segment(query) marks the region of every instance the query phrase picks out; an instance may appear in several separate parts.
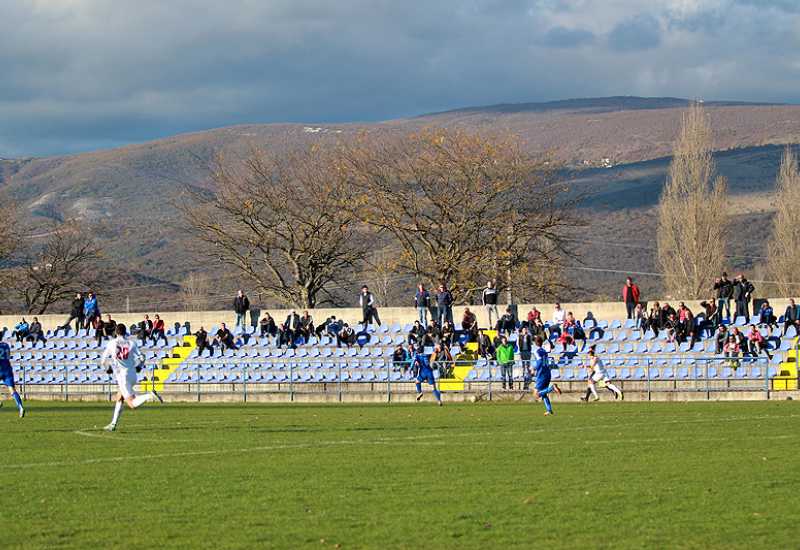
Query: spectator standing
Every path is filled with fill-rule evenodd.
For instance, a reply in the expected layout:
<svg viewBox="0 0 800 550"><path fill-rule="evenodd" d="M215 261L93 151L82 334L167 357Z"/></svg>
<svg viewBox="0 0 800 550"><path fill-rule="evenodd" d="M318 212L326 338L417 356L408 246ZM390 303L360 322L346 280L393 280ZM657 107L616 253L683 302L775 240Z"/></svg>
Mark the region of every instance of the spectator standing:
<svg viewBox="0 0 800 550"><path fill-rule="evenodd" d="M373 322L380 327L381 323L378 313L374 296L368 289L367 284L361 287L361 292L359 296L359 302L362 309L363 318L362 323L364 330L367 330L369 324Z"/></svg>
<svg viewBox="0 0 800 550"><path fill-rule="evenodd" d="M208 343L208 334L202 325L199 330L194 333L195 339L195 343L197 350L197 355L201 356L205 349L209 349L209 355L213 356L214 351L212 346Z"/></svg>
<svg viewBox="0 0 800 550"><path fill-rule="evenodd" d="M76 334L84 325L84 299L82 293L77 293L75 298L72 300L70 310L70 315L67 321L60 327L56 331L63 328L67 334L70 327L70 323L74 320L76 321L75 328Z"/></svg>
<svg viewBox="0 0 800 550"><path fill-rule="evenodd" d="M784 337L789 326L795 326L796 334L800 334L800 313L794 299L789 299L789 304L786 309L784 315L784 324L782 336Z"/></svg>
<svg viewBox="0 0 800 550"><path fill-rule="evenodd" d="M100 311L98 301L96 296L93 291L89 291L84 302L84 328L96 327L96 320L98 320L100 316Z"/></svg>
<svg viewBox="0 0 800 550"><path fill-rule="evenodd" d="M496 348L496 354L497 362L501 369L502 388L512 390L513 388L514 346L508 342L508 337L502 336L500 345Z"/></svg>
<svg viewBox="0 0 800 550"><path fill-rule="evenodd" d="M439 287L437 295L438 319L439 325L443 326L445 321L453 322L453 317L452 308L453 300L452 293L447 289L446 285L442 284Z"/></svg>
<svg viewBox="0 0 800 550"><path fill-rule="evenodd" d="M250 303L248 298L240 288L233 302L233 308L236 315L236 327L240 327L245 328L246 322L246 316L250 308Z"/></svg>
<svg viewBox="0 0 800 550"><path fill-rule="evenodd" d="M715 279L714 285L713 287L716 292L717 302L717 307L720 323L722 322L723 311L724 309L724 316L730 318L730 300L733 294L733 283L729 280L726 272L722 272L722 277Z"/></svg>
<svg viewBox="0 0 800 550"><path fill-rule="evenodd" d="M422 326L427 326L428 320L428 310L430 306L430 294L421 282L417 288L415 296L415 307L417 308L419 321Z"/></svg>
<svg viewBox="0 0 800 550"><path fill-rule="evenodd" d="M739 274L734 284L733 295L736 306L736 317L742 316L749 322L749 303L752 299L752 295L755 289L751 282L746 279L743 274Z"/></svg>
<svg viewBox="0 0 800 550"><path fill-rule="evenodd" d="M627 277L626 282L622 290L622 299L625 304L627 313L627 319L633 319L635 311L640 299L640 291L638 285L636 285L631 277Z"/></svg>
<svg viewBox="0 0 800 550"><path fill-rule="evenodd" d="M483 291L482 296L482 302L487 314L488 320L487 326L491 328L494 326L493 321L493 315L496 322L499 320L499 312L497 307L498 297L498 292L493 281L489 281Z"/></svg>
<svg viewBox="0 0 800 550"><path fill-rule="evenodd" d="M517 344L521 361L523 373L523 390L529 390L531 379L532 381L531 359L532 355L533 339L527 327L522 327L519 335Z"/></svg>

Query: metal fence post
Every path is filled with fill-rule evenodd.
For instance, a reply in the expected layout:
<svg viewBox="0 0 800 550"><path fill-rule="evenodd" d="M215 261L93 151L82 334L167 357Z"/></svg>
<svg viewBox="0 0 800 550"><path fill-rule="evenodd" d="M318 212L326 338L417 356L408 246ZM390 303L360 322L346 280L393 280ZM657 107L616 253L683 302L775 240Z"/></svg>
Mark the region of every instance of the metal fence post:
<svg viewBox="0 0 800 550"><path fill-rule="evenodd" d="M22 381L23 395L23 399L26 400L28 399L27 384L27 370L25 365L23 363L22 368Z"/></svg>
<svg viewBox="0 0 800 550"><path fill-rule="evenodd" d="M487 361L487 366L489 370L489 375L488 380L489 378L488 387L488 397L489 401L492 401L492 381L493 377L492 366L492 361Z"/></svg>
<svg viewBox="0 0 800 550"><path fill-rule="evenodd" d="M68 363L65 367L64 388L63 387L64 396L64 400L68 402L69 396L69 388L68 390L69 382L69 367Z"/></svg>
<svg viewBox="0 0 800 550"><path fill-rule="evenodd" d="M243 401L247 404L248 392L247 378L248 376L248 364L244 363L242 364L243 374Z"/></svg>
<svg viewBox="0 0 800 550"><path fill-rule="evenodd" d="M196 389L197 401L200 402L201 400L200 377L200 363L198 362L196 366Z"/></svg>
<svg viewBox="0 0 800 550"><path fill-rule="evenodd" d="M289 385L290 401L293 402L294 400L294 363L290 359L289 364L290 370Z"/></svg>
<svg viewBox="0 0 800 550"><path fill-rule="evenodd" d="M391 403L391 375L392 363L387 361L387 403Z"/></svg>
<svg viewBox="0 0 800 550"><path fill-rule="evenodd" d="M341 378L342 374L341 365L341 361L337 361L337 384L338 398L338 402L342 402L342 382Z"/></svg>
<svg viewBox="0 0 800 550"><path fill-rule="evenodd" d="M707 358L705 361L705 379L706 395L706 399L710 401L710 390L709 367L709 361Z"/></svg>
<svg viewBox="0 0 800 550"><path fill-rule="evenodd" d="M647 402L651 401L651 387L650 364L650 357L645 358L646 377L647 397Z"/></svg>

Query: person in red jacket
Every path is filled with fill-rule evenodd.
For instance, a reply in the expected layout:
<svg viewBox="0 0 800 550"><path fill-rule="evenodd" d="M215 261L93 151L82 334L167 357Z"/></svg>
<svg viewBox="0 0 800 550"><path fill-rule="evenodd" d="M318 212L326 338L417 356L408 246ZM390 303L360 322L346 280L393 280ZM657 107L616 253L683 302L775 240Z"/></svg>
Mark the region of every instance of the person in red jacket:
<svg viewBox="0 0 800 550"><path fill-rule="evenodd" d="M622 297L626 307L628 319L632 319L637 305L639 304L640 294L639 288L633 281L631 277L627 277L625 285L622 290Z"/></svg>
<svg viewBox="0 0 800 550"><path fill-rule="evenodd" d="M164 340L165 345L169 345L165 333L165 324L159 315L155 315L151 332L151 337L154 344L157 344L160 339Z"/></svg>

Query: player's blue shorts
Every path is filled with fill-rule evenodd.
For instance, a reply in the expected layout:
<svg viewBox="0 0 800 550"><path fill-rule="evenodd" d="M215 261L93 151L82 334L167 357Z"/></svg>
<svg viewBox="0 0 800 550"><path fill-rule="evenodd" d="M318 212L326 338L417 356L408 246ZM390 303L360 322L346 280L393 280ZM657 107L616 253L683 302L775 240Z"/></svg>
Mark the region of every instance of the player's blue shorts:
<svg viewBox="0 0 800 550"><path fill-rule="evenodd" d="M0 372L0 382L8 387L14 387L15 385L13 370L9 369L2 369Z"/></svg>
<svg viewBox="0 0 800 550"><path fill-rule="evenodd" d="M435 385L435 380L433 370L429 368L424 368L419 371L416 380L421 383L426 382L431 385Z"/></svg>
<svg viewBox="0 0 800 550"><path fill-rule="evenodd" d="M548 388L551 382L551 377L548 373L548 375L540 377L537 376L536 381L536 389L540 391Z"/></svg>

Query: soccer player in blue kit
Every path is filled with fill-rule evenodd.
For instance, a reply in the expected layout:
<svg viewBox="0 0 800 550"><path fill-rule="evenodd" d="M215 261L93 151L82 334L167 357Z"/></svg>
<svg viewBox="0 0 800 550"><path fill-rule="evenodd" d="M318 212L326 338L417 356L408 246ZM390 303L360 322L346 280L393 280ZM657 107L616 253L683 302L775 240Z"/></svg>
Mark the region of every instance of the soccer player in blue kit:
<svg viewBox="0 0 800 550"><path fill-rule="evenodd" d="M535 396L543 401L546 409L545 416L553 415L552 405L548 394L554 391L559 395L562 393L557 384L551 384L551 371L548 359L548 353L543 346L543 340L541 336L535 337L535 347L533 355L535 359L534 363L536 379L535 384Z"/></svg>
<svg viewBox="0 0 800 550"><path fill-rule="evenodd" d="M439 406L442 406L441 395L437 387L433 371L430 365L429 358L422 352L415 353L413 367L417 371L416 384L417 395L416 400L420 401L423 396L421 383L425 381L433 387L433 393Z"/></svg>
<svg viewBox="0 0 800 550"><path fill-rule="evenodd" d="M14 400L19 410L19 417L22 418L25 416L25 410L23 406L21 398L15 388L15 384L12 366L10 362L11 350L9 345L4 342L0 342L0 382L6 386L11 396ZM3 402L0 402L1 407Z"/></svg>

